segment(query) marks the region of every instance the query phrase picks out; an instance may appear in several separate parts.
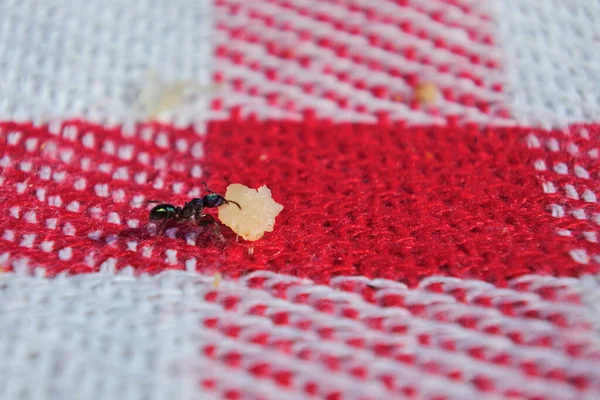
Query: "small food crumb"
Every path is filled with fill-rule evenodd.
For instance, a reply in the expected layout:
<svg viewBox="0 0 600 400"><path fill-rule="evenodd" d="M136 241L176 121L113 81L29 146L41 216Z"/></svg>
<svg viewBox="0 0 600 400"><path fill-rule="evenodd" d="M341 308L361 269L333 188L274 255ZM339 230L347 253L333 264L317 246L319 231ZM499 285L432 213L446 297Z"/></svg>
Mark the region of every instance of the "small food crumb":
<svg viewBox="0 0 600 400"><path fill-rule="evenodd" d="M183 104L193 102L194 98L218 89L218 85L212 85L208 87L194 81L185 80L175 81L168 81L164 80L154 72L149 71L146 76L141 86L132 106L136 113L145 118L156 119L162 115L175 109Z"/></svg>
<svg viewBox="0 0 600 400"><path fill-rule="evenodd" d="M263 153L263 154L260 155L259 158L260 161L264 161L267 160L268 156L267 155Z"/></svg>
<svg viewBox="0 0 600 400"><path fill-rule="evenodd" d="M158 117L162 113L173 108L181 103L186 89L186 84L181 82L177 82L165 88L154 106L150 108L149 116L153 119Z"/></svg>
<svg viewBox="0 0 600 400"><path fill-rule="evenodd" d="M217 272L213 275L213 280L212 287L214 288L218 288L221 282L222 278L222 277L221 273Z"/></svg>
<svg viewBox="0 0 600 400"><path fill-rule="evenodd" d="M248 254L252 256L254 253L254 247L249 247L248 250Z"/></svg>
<svg viewBox="0 0 600 400"><path fill-rule="evenodd" d="M415 89L415 97L418 102L425 105L429 105L436 102L439 96L439 91L438 87L434 84L429 82L424 82L417 85Z"/></svg>
<svg viewBox="0 0 600 400"><path fill-rule="evenodd" d="M234 204L230 204L220 207L218 213L220 221L231 229L245 240L250 241L255 241L261 238L265 232L272 232L274 227L276 217L283 210L283 206L274 201L271 195L271 191L266 186L262 186L257 189L253 189L240 184L232 184L228 186L225 197L228 200L237 202L240 206L241 210Z"/></svg>

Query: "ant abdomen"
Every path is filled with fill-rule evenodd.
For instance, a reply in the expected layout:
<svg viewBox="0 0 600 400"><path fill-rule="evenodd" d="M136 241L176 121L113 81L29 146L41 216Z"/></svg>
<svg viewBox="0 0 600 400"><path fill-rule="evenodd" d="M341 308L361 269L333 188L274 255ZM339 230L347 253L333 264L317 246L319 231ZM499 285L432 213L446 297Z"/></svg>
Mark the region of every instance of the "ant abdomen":
<svg viewBox="0 0 600 400"><path fill-rule="evenodd" d="M178 217L179 211L179 207L169 204L159 204L151 209L149 217L150 220L163 220L174 219Z"/></svg>

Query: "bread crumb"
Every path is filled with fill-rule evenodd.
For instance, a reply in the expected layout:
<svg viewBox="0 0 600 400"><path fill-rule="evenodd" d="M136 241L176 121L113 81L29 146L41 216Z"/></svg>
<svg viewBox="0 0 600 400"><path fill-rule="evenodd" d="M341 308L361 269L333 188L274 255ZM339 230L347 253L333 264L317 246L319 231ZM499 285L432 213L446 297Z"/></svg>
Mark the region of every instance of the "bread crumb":
<svg viewBox="0 0 600 400"><path fill-rule="evenodd" d="M249 247L248 250L248 255L252 256L254 253L254 247Z"/></svg>
<svg viewBox="0 0 600 400"><path fill-rule="evenodd" d="M439 91L438 87L434 84L429 82L424 82L417 85L415 89L415 97L418 102L425 105L429 105L435 103L439 97Z"/></svg>
<svg viewBox="0 0 600 400"><path fill-rule="evenodd" d="M214 288L218 288L221 282L222 278L222 274L218 272L216 272L213 276L213 280L212 287Z"/></svg>
<svg viewBox="0 0 600 400"><path fill-rule="evenodd" d="M225 196L226 199L237 202L240 206L241 210L234 204L230 204L222 206L218 209L218 214L220 221L231 229L245 240L250 241L255 241L261 238L265 232L272 232L274 228L275 219L279 213L283 210L283 206L273 200L270 189L263 185L257 189L253 189L240 184L232 184L228 186Z"/></svg>
<svg viewBox="0 0 600 400"><path fill-rule="evenodd" d="M196 96L209 95L217 90L220 85L215 85L205 86L198 82L190 80L167 81L162 79L156 72L149 71L146 75L132 106L133 112L141 117L149 119L156 119L169 112L192 101L191 97Z"/></svg>

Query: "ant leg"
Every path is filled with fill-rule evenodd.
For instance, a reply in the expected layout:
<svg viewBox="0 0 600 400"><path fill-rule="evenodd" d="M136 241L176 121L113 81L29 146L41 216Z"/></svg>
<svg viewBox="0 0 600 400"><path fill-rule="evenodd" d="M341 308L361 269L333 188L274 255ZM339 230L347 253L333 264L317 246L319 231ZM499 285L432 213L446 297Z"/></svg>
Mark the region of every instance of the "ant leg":
<svg viewBox="0 0 600 400"><path fill-rule="evenodd" d="M217 223L215 219L212 215L199 212L194 216L198 226L199 226Z"/></svg>
<svg viewBox="0 0 600 400"><path fill-rule="evenodd" d="M199 226L212 224L213 228L213 234L215 234L220 240L220 241L224 242L226 241L223 235L220 230L219 226L217 222L213 216L209 214L198 214L195 216L198 226Z"/></svg>
<svg viewBox="0 0 600 400"><path fill-rule="evenodd" d="M215 223L213 226L213 232L223 244L226 240L222 233L221 232L218 225Z"/></svg>
<svg viewBox="0 0 600 400"><path fill-rule="evenodd" d="M161 236L163 233L166 226L168 222L166 219L156 225L157 227L156 233L155 236Z"/></svg>
<svg viewBox="0 0 600 400"><path fill-rule="evenodd" d="M207 185L205 181L202 181L202 183L205 187L206 191L210 193L214 193L214 191L210 190Z"/></svg>

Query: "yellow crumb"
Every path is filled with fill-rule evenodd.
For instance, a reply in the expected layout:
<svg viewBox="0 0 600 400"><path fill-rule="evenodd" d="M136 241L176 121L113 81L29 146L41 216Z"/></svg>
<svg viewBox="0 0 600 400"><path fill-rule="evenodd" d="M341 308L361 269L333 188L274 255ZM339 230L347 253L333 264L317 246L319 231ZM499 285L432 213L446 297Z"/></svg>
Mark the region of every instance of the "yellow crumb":
<svg viewBox="0 0 600 400"><path fill-rule="evenodd" d="M232 184L228 186L225 197L228 200L237 202L241 206L241 210L234 204L230 204L220 207L218 213L220 221L231 229L245 240L250 241L255 241L261 238L265 232L272 232L274 227L276 217L283 210L283 206L275 202L271 196L271 191L266 186L262 186L257 189L253 189L240 184Z"/></svg>
<svg viewBox="0 0 600 400"><path fill-rule="evenodd" d="M186 94L192 92L198 94L206 94L218 91L222 86L222 84L203 85L195 81L188 80L166 81L150 70L146 75L139 94L136 99L134 106L145 118L154 119L158 118L161 114L171 111L183 104L186 98Z"/></svg>
<svg viewBox="0 0 600 400"><path fill-rule="evenodd" d="M155 104L151 105L149 113L150 118L156 118L160 114L165 111L169 110L180 104L182 100L187 86L185 82L176 82L171 85L165 88Z"/></svg>
<svg viewBox="0 0 600 400"><path fill-rule="evenodd" d="M213 280L212 287L214 288L218 288L221 282L222 278L222 274L218 272L216 272L213 276Z"/></svg>
<svg viewBox="0 0 600 400"><path fill-rule="evenodd" d="M439 91L438 87L434 84L429 82L424 82L417 85L415 89L415 97L420 104L429 105L435 103L439 97Z"/></svg>

